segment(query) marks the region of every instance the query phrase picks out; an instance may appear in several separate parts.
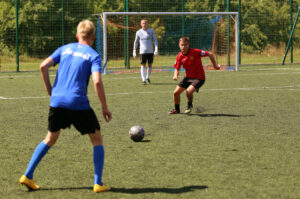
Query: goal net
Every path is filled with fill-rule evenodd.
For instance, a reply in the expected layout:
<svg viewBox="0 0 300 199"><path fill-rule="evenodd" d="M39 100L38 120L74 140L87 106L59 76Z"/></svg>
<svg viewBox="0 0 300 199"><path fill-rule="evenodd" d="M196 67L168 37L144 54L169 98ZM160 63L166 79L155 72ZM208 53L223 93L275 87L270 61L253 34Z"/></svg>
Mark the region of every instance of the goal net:
<svg viewBox="0 0 300 199"><path fill-rule="evenodd" d="M158 42L158 48L159 56L155 56L153 64L154 69L172 70L172 67L180 50L178 44L180 37L185 36L190 37L190 47L210 51L214 53L217 61L221 65L223 70L238 70L239 37L238 26L238 12L105 12L101 14L96 14L97 18L97 38L96 40L97 50L102 57L105 68L104 73L117 69L133 69L140 66L139 51L139 44L137 51L137 58L134 59L132 55L136 31L140 29L140 23L141 19L148 19L148 27L153 29L156 35ZM202 59L203 64L206 69L213 68L208 57Z"/></svg>

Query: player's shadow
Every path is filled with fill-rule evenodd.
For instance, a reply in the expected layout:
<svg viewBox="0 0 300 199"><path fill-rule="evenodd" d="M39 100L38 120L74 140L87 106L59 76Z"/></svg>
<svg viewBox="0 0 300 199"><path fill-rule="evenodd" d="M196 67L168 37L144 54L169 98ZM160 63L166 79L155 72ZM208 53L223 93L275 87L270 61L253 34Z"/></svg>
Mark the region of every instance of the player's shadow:
<svg viewBox="0 0 300 199"><path fill-rule="evenodd" d="M73 187L57 188L41 188L38 190L28 190L28 192L34 192L45 191L49 191L62 190L60 191L67 190L93 190L93 187L89 186L91 187Z"/></svg>
<svg viewBox="0 0 300 199"><path fill-rule="evenodd" d="M198 186L186 186L178 188L115 188L111 188L111 192L122 193L133 194L137 194L154 193L162 193L177 194L189 192L199 189L198 190L206 189L209 187L205 185L200 185Z"/></svg>
<svg viewBox="0 0 300 199"><path fill-rule="evenodd" d="M247 115L231 114L211 114L195 113L190 113L192 114L188 114L188 116L192 116L207 117L252 117L256 115Z"/></svg>
<svg viewBox="0 0 300 199"><path fill-rule="evenodd" d="M110 191L111 192L121 193L134 194L156 193L162 193L177 194L189 192L196 190L208 189L207 188L209 187L205 185L199 185L197 186L193 185L191 186L186 186L178 188L120 188L112 187ZM38 190L37 191L37 192L42 191L52 191L75 190L93 190L93 187L67 187L63 188L42 188ZM34 191L29 191L32 192L36 192Z"/></svg>
<svg viewBox="0 0 300 199"><path fill-rule="evenodd" d="M176 82L174 83L168 83L159 82L155 83L151 83L151 85L176 85L179 83L176 84Z"/></svg>
<svg viewBox="0 0 300 199"><path fill-rule="evenodd" d="M151 142L151 140L147 140L149 139L140 141L141 142Z"/></svg>

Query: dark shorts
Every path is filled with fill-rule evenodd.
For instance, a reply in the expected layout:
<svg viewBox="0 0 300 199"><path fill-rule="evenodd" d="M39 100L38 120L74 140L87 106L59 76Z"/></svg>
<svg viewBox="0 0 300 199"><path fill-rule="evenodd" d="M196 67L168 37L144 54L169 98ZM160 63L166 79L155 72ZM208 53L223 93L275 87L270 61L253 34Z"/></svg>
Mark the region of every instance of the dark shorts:
<svg viewBox="0 0 300 199"><path fill-rule="evenodd" d="M151 53L147 53L145 54L141 54L140 59L140 64L146 64L147 60L148 62L148 64L152 64L153 62L153 55L155 54Z"/></svg>
<svg viewBox="0 0 300 199"><path fill-rule="evenodd" d="M70 128L71 124L73 124L76 129L83 135L84 134L95 133L96 129L100 131L100 126L97 118L93 110L94 109L84 110L72 110L61 108L56 108L50 107L49 111L48 120L48 130L51 132L56 132L60 130L61 129Z"/></svg>
<svg viewBox="0 0 300 199"><path fill-rule="evenodd" d="M198 93L199 90L201 86L202 88L203 83L204 85L205 80L190 78L184 77L184 79L183 80L179 82L178 86L179 86L186 89L191 85L195 88Z"/></svg>

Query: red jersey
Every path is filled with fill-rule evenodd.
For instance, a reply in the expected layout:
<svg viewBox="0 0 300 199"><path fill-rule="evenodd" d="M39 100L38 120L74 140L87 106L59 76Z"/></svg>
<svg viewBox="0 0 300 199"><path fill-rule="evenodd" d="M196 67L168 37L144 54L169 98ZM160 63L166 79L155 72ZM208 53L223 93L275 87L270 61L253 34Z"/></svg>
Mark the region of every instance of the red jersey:
<svg viewBox="0 0 300 199"><path fill-rule="evenodd" d="M188 53L189 54L185 55L181 52L178 53L175 64L174 63L174 68L179 69L180 69L182 65L184 69L185 69L186 73L185 77L189 78L193 78L198 79L205 80L205 74L204 69L202 63L201 57L209 56L208 55L208 51L205 51L197 49L190 48Z"/></svg>

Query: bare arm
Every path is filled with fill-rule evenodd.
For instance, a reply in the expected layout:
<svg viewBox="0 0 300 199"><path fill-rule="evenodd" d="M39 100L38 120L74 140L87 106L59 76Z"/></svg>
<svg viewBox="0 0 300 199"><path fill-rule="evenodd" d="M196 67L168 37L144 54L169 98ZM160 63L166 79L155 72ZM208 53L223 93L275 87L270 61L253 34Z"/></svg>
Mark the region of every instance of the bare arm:
<svg viewBox="0 0 300 199"><path fill-rule="evenodd" d="M212 54L210 51L208 55L215 69L218 70L220 69L220 65L217 64L213 54Z"/></svg>
<svg viewBox="0 0 300 199"><path fill-rule="evenodd" d="M93 80L94 84L94 88L99 100L100 100L102 107L102 112L104 119L108 122L112 119L112 115L107 106L105 92L104 87L102 81L100 72L93 72L92 75Z"/></svg>
<svg viewBox="0 0 300 199"><path fill-rule="evenodd" d="M45 87L49 95L50 96L51 96L51 92L52 88L49 77L49 70L48 72L49 67L53 66L54 64L54 60L50 57L49 57L43 61L40 65L40 69L42 77L42 78L44 82Z"/></svg>
<svg viewBox="0 0 300 199"><path fill-rule="evenodd" d="M173 77L173 80L177 81L179 74L180 69L179 71L179 69L175 69Z"/></svg>

